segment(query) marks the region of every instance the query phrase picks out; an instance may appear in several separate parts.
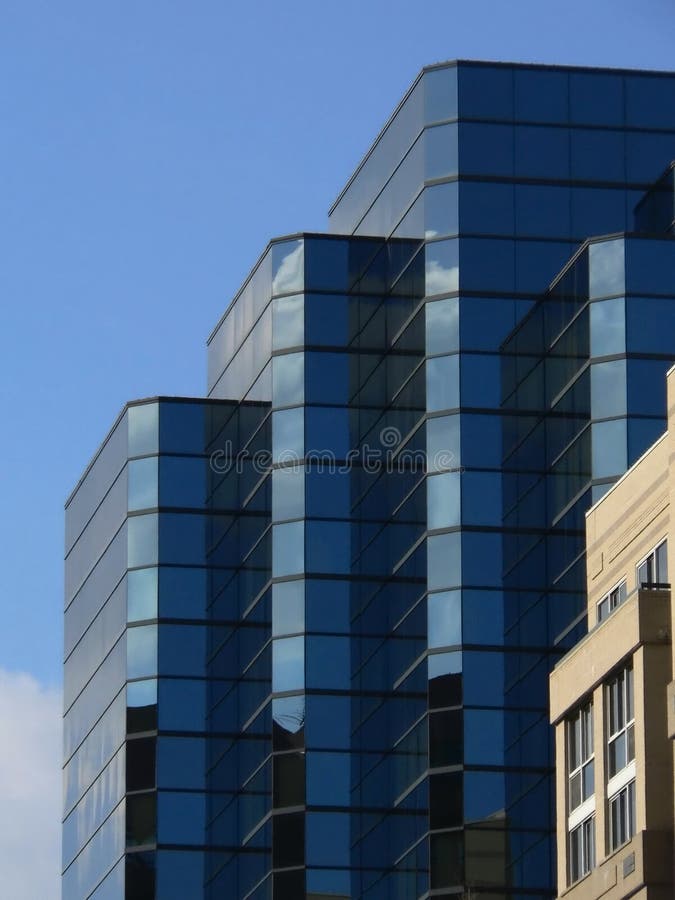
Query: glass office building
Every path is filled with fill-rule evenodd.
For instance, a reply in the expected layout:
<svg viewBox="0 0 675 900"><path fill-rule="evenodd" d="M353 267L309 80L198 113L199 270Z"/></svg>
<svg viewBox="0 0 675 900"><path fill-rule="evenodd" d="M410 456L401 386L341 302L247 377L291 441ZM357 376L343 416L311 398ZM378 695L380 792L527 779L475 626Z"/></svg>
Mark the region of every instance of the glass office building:
<svg viewBox="0 0 675 900"><path fill-rule="evenodd" d="M208 746L205 724L209 693L207 671L210 622L207 600L239 565L239 553L233 535L253 524L236 493L247 489L247 471L236 478L211 478L210 454L224 454L234 434L257 428L267 415L267 404L160 399L127 406L67 505L66 548L65 674L63 877L63 897L115 897L194 896L205 876L204 835L207 811L206 763Z"/></svg>
<svg viewBox="0 0 675 900"><path fill-rule="evenodd" d="M555 894L552 734L548 723L548 672L585 630L583 513L664 430L664 373L675 358L675 74L456 62L428 68L417 80L330 211L330 232L273 240L208 340L208 394L203 400L156 399L129 404L67 504L66 693L64 900L369 898L548 898Z"/></svg>

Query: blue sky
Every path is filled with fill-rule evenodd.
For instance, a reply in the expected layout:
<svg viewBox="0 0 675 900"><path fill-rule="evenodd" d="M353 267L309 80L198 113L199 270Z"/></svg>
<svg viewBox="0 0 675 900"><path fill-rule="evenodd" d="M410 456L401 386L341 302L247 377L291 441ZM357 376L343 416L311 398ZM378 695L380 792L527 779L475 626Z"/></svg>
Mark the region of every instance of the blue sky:
<svg viewBox="0 0 675 900"><path fill-rule="evenodd" d="M205 386L205 339L267 240L276 234L325 228L330 203L422 65L454 56L658 68L673 67L675 13L669 0L568 2L400 2L396 0L252 2L116 2L4 0L0 13L0 317L2 416L2 534L0 667L33 673L42 683L58 683L60 676L62 585L62 509L64 499L126 399L156 394L200 394Z"/></svg>
<svg viewBox="0 0 675 900"><path fill-rule="evenodd" d="M0 815L0 850L3 890L15 900L57 899L60 768L59 730L61 649L63 502L126 399L157 394L201 394L205 387L205 339L268 239L277 234L326 228L328 206L423 64L456 57L673 69L675 17L672 1L543 0L419 0L415 4L398 0L247 0L184 0L96 2L89 0L4 0L0 5L0 358L2 489L0 602L3 606L0 646L0 791L11 798Z"/></svg>

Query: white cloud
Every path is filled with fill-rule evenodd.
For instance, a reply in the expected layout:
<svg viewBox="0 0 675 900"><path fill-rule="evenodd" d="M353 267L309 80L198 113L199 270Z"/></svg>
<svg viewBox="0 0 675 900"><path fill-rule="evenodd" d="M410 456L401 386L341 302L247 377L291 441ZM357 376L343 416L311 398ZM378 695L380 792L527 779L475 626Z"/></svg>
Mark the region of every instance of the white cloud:
<svg viewBox="0 0 675 900"><path fill-rule="evenodd" d="M297 241L295 247L282 261L274 278L272 287L273 293L281 293L293 290L302 290L303 283L304 263L304 241Z"/></svg>
<svg viewBox="0 0 675 900"><path fill-rule="evenodd" d="M430 295L458 290L459 282L459 267L456 265L447 267L437 260L432 259L427 261L426 272L426 293Z"/></svg>
<svg viewBox="0 0 675 900"><path fill-rule="evenodd" d="M16 900L58 900L60 896L60 826L62 801L61 758L62 754L61 725L62 702L60 692L43 686L28 674L0 670L0 816L0 892L2 896Z"/></svg>

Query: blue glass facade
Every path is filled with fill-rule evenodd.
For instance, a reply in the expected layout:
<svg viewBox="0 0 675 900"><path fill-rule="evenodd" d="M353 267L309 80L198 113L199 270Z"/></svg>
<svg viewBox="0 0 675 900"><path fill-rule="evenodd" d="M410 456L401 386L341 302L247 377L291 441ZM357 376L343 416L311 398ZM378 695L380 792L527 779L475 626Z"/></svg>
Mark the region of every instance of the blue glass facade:
<svg viewBox="0 0 675 900"><path fill-rule="evenodd" d="M239 548L226 538L246 515L238 496L226 490L210 459L228 459L231 433L266 416L266 404L235 404L216 401L160 399L128 405L68 502L66 518L66 605L65 616L63 896L107 898L183 897L198 895L204 882L209 740L206 723L209 694L207 667L212 624L208 600L239 565Z"/></svg>
<svg viewBox="0 0 675 900"><path fill-rule="evenodd" d="M553 896L555 889L552 751L548 715L548 671L584 630L583 514L664 429L664 373L675 358L675 250L672 160L675 155L675 75L456 62L424 70L330 212L330 235L304 234L272 241L209 339L207 400L154 400L128 406L67 507L65 900L116 898L416 898L456 896L469 888L482 899Z"/></svg>

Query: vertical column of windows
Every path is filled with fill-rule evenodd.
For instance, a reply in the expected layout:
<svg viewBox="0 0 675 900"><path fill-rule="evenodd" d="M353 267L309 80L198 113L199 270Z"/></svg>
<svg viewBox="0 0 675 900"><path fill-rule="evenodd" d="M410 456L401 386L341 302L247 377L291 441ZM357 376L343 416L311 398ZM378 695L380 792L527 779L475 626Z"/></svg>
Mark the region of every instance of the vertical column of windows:
<svg viewBox="0 0 675 900"><path fill-rule="evenodd" d="M304 894L305 832L305 582L304 578L305 562L305 352L284 352L305 344L304 241L294 241L273 246L273 295L272 324L273 345L272 372L272 668L272 796L273 800L272 841L273 890L280 897Z"/></svg>
<svg viewBox="0 0 675 900"><path fill-rule="evenodd" d="M458 529L462 522L460 460L460 415L446 413L460 405L459 368L459 302L456 297L426 303L425 312L426 385L427 412L437 414L427 420L427 528L430 533L427 539L427 620L429 724L429 763L432 769L442 768L430 775L430 886L436 888L460 884L464 878L464 834L462 830L464 797L462 765L464 753L462 698L462 652L461 533ZM426 293L431 295L458 289L458 241L446 241L426 245Z"/></svg>
<svg viewBox="0 0 675 900"><path fill-rule="evenodd" d="M158 608L159 500L158 452L159 448L159 404L132 405L128 411L128 509L129 513L127 567L127 692L126 793L126 897L155 896L155 846L157 838L157 797L156 788L158 635L157 616Z"/></svg>
<svg viewBox="0 0 675 900"><path fill-rule="evenodd" d="M595 821L593 721L593 704L590 702L576 711L566 724L567 762L568 844L568 875L570 885L588 874L595 865Z"/></svg>
<svg viewBox="0 0 675 900"><path fill-rule="evenodd" d="M636 832L635 797L634 681L632 665L627 665L605 687L607 747L607 789L609 820L609 848L612 852L629 840Z"/></svg>

